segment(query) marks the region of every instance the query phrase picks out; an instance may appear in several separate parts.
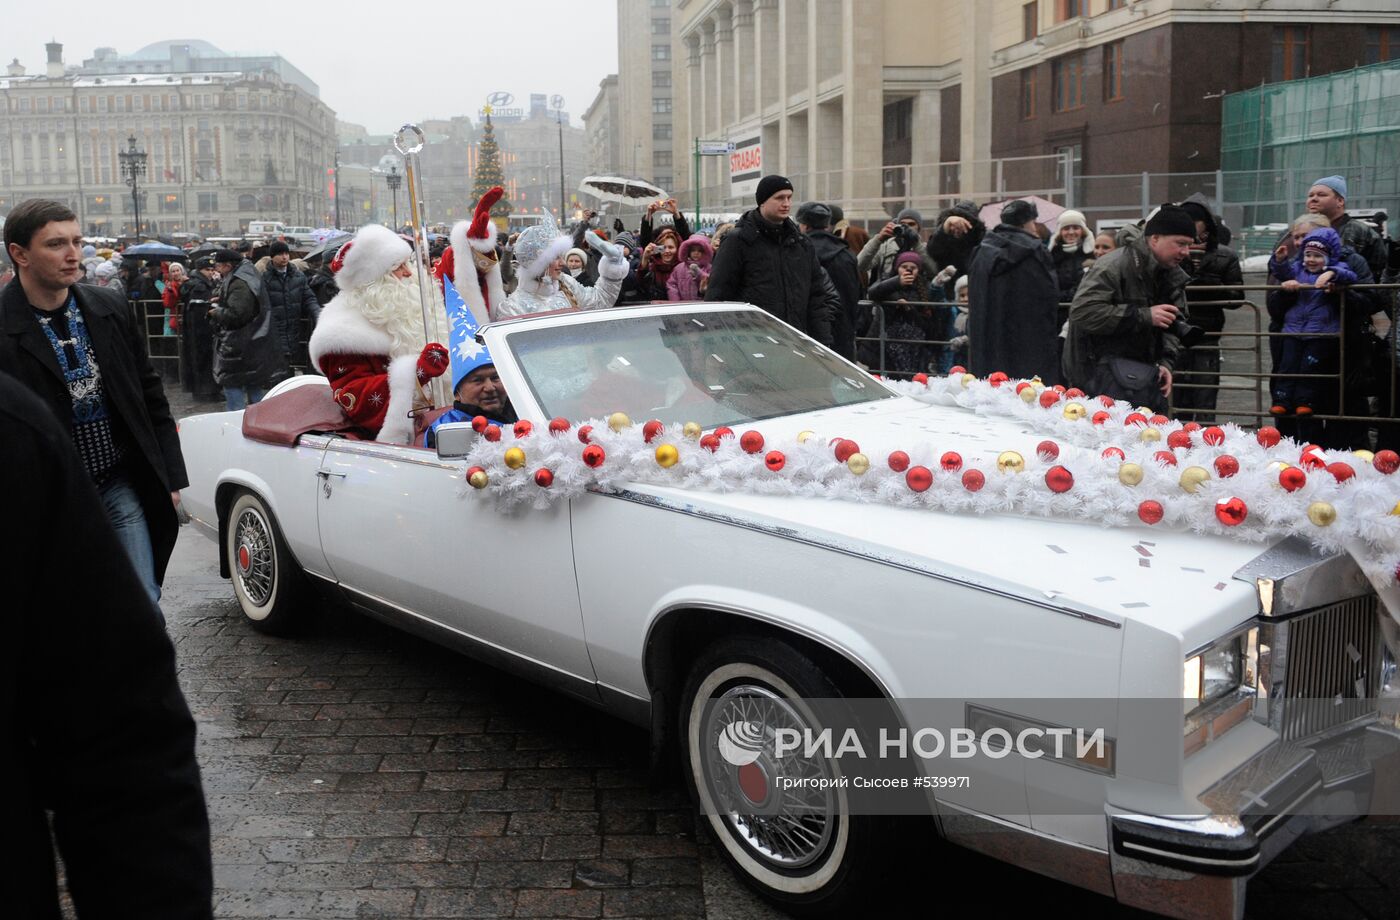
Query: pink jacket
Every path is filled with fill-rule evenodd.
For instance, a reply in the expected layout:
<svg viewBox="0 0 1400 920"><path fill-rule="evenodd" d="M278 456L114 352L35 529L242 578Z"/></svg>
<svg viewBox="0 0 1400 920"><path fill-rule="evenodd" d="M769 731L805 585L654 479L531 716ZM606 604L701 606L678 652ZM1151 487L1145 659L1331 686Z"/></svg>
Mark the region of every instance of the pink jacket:
<svg viewBox="0 0 1400 920"><path fill-rule="evenodd" d="M667 282L668 299L674 302L703 300L704 296L700 289L701 279L709 276L713 252L709 239L701 234L695 234L681 244L678 254L678 263L676 269L672 271ZM695 263L689 262L689 254L698 249L702 257Z"/></svg>

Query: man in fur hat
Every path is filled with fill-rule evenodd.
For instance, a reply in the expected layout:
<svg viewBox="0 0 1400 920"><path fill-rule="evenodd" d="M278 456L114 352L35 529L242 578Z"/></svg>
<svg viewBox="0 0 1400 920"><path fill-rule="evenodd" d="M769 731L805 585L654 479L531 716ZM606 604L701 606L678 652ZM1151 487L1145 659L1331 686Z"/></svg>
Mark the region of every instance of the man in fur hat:
<svg viewBox="0 0 1400 920"><path fill-rule="evenodd" d="M416 429L412 412L433 405L425 387L445 372L450 362L446 347L434 341L428 344L418 283L411 265L412 249L404 239L381 225L367 225L342 249L332 264L339 292L323 311L309 345L311 361L328 377L335 399L351 421L385 443L411 444ZM440 305L431 310L433 317L443 313ZM440 333L435 322L433 331L435 339Z"/></svg>

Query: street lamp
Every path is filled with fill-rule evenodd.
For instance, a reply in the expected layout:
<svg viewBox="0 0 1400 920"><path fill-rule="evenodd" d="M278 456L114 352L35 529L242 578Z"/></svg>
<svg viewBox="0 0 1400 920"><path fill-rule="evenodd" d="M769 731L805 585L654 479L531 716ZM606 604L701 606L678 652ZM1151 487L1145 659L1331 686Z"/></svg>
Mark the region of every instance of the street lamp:
<svg viewBox="0 0 1400 920"><path fill-rule="evenodd" d="M138 190L139 180L146 175L148 153L137 148L134 133L128 138L128 149L118 152L121 174L131 189L135 220L135 236L139 239L141 232L140 209L140 200Z"/></svg>
<svg viewBox="0 0 1400 920"><path fill-rule="evenodd" d="M386 183L392 194L393 200L393 214L394 228L397 232L399 225L397 214L397 192L401 185L404 178L399 173L396 165L392 165L385 179Z"/></svg>

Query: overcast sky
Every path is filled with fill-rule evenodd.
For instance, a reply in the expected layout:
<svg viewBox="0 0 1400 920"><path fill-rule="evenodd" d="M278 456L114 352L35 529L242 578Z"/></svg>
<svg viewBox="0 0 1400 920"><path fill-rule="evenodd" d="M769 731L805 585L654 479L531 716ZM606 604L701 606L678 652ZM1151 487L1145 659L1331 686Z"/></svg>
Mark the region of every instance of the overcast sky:
<svg viewBox="0 0 1400 920"><path fill-rule="evenodd" d="M0 15L0 64L17 57L31 75L45 71L45 43L53 39L63 43L65 64L78 64L103 45L126 55L156 41L203 38L226 52L268 52L280 54L319 85L322 99L343 120L364 125L372 133L391 133L406 121L476 114L490 92L510 92L524 108L531 93L561 94L573 122L579 125L603 78L617 69L616 4L610 0L531 0L527 3L493 0L454 0L432 3L394 3L341 0L334 2L171 3L129 7L85 0L48 4L7 0Z"/></svg>

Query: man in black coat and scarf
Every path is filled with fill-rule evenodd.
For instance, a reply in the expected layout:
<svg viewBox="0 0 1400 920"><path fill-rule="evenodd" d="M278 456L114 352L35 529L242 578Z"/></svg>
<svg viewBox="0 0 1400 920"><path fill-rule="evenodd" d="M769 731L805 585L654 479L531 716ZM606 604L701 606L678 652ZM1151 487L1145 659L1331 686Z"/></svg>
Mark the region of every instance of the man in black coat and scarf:
<svg viewBox="0 0 1400 920"><path fill-rule="evenodd" d="M792 206L793 186L787 178L771 174L760 179L756 194L757 207L743 214L715 257L706 294L706 301L739 301L757 305L824 345L833 347L832 320L842 308L839 296L818 259L815 247L788 216Z"/></svg>
<svg viewBox="0 0 1400 920"><path fill-rule="evenodd" d="M1057 316L1058 287L1052 259L1036 232L1037 209L1031 201L1017 200L1008 203L1001 212L1001 222L973 253L969 270L969 307L968 330L971 372L982 377L999 370L1014 378L1040 377L1047 385L1058 381Z"/></svg>
<svg viewBox="0 0 1400 920"><path fill-rule="evenodd" d="M817 202L804 202L797 210L795 217L800 229L812 243L818 259L840 297L841 307L833 316L833 336L837 353L849 360L855 360L855 330L858 324L859 302L861 298L861 285L857 259L845 242L829 230L833 213L827 205Z"/></svg>
<svg viewBox="0 0 1400 920"><path fill-rule="evenodd" d="M1238 309L1244 297L1243 289L1202 291L1198 288L1243 284L1241 263L1233 250L1219 241L1220 227L1204 195L1196 192L1180 205L1192 218L1197 229L1196 243L1192 246L1191 255L1182 266L1191 277L1186 289L1191 325L1200 328L1205 335L1195 344L1186 349L1178 361L1173 402L1178 420L1212 424L1215 419L1221 361L1219 335L1225 323L1224 309Z"/></svg>
<svg viewBox="0 0 1400 920"><path fill-rule="evenodd" d="M0 336L0 369L13 375L38 396L69 431L132 564L152 600L158 600L165 569L178 532L178 490L188 485L179 439L159 375L153 369L126 303L112 291L80 283L82 234L76 215L65 205L51 200L29 199L10 211L3 230L6 250L18 273L0 295L4 334ZM78 575L89 560L72 557ZM55 600L62 600L64 585L55 585ZM51 549L68 554L61 543Z"/></svg>

